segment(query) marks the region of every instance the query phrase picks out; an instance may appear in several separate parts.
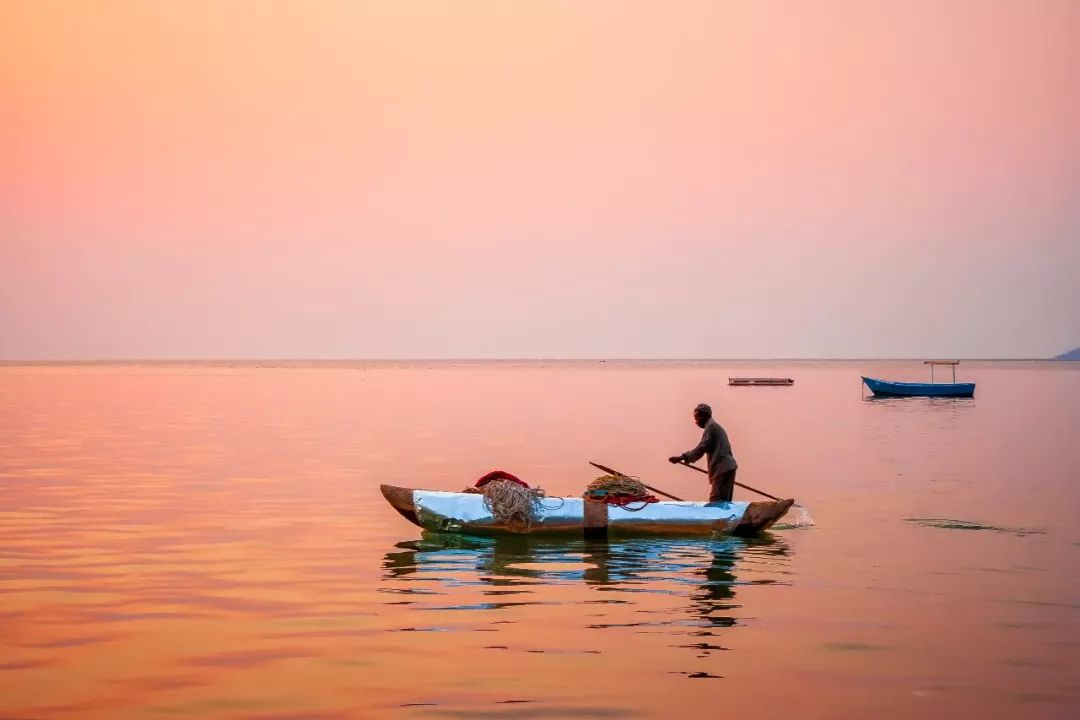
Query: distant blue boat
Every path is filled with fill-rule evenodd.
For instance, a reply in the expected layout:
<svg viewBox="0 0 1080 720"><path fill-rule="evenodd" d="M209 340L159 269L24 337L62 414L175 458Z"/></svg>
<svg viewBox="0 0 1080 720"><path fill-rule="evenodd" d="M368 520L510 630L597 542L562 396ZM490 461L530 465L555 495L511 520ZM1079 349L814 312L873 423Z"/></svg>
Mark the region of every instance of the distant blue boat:
<svg viewBox="0 0 1080 720"><path fill-rule="evenodd" d="M975 383L919 383L887 381L863 376L863 380L875 396L895 397L908 396L965 397L974 397Z"/></svg>
<svg viewBox="0 0 1080 720"><path fill-rule="evenodd" d="M884 380L863 376L863 381L875 396L892 397L909 397L918 396L941 397L973 397L975 389L975 383L955 383L955 374L958 361L927 361L923 364L931 365L931 383L900 382ZM933 368L937 365L952 366L953 378L953 383L937 383L933 381Z"/></svg>

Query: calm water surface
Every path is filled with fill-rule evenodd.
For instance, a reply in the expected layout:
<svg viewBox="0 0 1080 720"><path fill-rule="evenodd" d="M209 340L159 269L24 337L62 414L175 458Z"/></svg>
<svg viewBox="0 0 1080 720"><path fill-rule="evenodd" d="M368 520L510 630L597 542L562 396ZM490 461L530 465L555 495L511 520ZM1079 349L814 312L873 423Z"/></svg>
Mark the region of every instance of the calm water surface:
<svg viewBox="0 0 1080 720"><path fill-rule="evenodd" d="M1080 432L1080 367L1046 363L965 363L959 374L979 384L974 400L871 400L859 388L859 374L917 381L924 375L921 363L749 364L609 363L8 365L0 375L0 718L212 718L277 720L359 718L650 718L704 716L844 718L1060 718L1080 716ZM553 494L579 494L596 473L585 461L609 464L680 496L705 497L705 478L664 460L697 442L689 410L710 401L732 438L743 482L802 501L817 526L778 530L761 539L530 542L423 535L382 502L378 483L457 490L494 467L509 470ZM795 376L792 388L729 388L728 375Z"/></svg>

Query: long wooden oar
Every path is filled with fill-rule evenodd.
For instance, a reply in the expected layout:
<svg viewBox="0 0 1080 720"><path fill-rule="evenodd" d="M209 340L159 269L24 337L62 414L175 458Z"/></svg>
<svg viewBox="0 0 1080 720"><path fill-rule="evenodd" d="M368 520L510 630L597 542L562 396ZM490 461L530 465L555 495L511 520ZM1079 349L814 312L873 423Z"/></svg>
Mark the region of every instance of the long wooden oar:
<svg viewBox="0 0 1080 720"><path fill-rule="evenodd" d="M599 469L611 475L626 477L633 477L613 469L591 461L589 461L590 464ZM682 501L682 499L646 484L642 483L647 489L676 501Z"/></svg>
<svg viewBox="0 0 1080 720"><path fill-rule="evenodd" d="M733 483L738 486L751 491L778 501L782 499L770 494L738 482ZM707 470L691 464L687 462L680 462L680 464L703 473L708 474Z"/></svg>

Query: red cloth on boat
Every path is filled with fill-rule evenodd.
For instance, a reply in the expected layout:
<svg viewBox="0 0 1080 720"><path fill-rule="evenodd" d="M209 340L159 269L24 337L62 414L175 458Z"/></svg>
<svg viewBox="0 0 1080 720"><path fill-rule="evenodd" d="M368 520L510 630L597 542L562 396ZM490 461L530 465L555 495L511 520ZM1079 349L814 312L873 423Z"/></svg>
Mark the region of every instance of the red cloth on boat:
<svg viewBox="0 0 1080 720"><path fill-rule="evenodd" d="M596 501L604 502L610 505L615 505L626 508L627 505L638 503L648 504L659 502L658 498L652 495L614 494L598 494L596 495L585 495L588 499Z"/></svg>
<svg viewBox="0 0 1080 720"><path fill-rule="evenodd" d="M496 479L502 479L511 481L519 484L527 488L530 486L527 483L510 473L500 470L494 470L486 474L476 481L475 487L479 488Z"/></svg>

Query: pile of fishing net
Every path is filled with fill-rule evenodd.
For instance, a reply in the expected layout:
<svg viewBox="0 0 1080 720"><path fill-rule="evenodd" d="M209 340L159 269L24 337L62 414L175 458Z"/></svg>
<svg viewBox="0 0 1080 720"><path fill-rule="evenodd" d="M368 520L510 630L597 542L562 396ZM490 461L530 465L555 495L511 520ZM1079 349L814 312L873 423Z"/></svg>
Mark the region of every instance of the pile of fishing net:
<svg viewBox="0 0 1080 720"><path fill-rule="evenodd" d="M535 489L507 480L498 479L485 484L481 489L484 499L484 505L491 513L498 524L529 527L541 518L541 502L544 497L544 491L539 488Z"/></svg>
<svg viewBox="0 0 1080 720"><path fill-rule="evenodd" d="M626 508L631 504L641 503L641 506L633 509L641 509L645 504L659 502L658 498L649 493L647 486L639 479L627 476L609 475L601 476L592 481L582 495L585 499L597 502L601 502Z"/></svg>
<svg viewBox="0 0 1080 720"><path fill-rule="evenodd" d="M546 495L541 488L530 488L527 483L509 473L497 470L489 473L478 480L474 488L467 488L466 492L481 493L484 497L484 505L492 514L497 524L529 527L541 518L541 502Z"/></svg>

